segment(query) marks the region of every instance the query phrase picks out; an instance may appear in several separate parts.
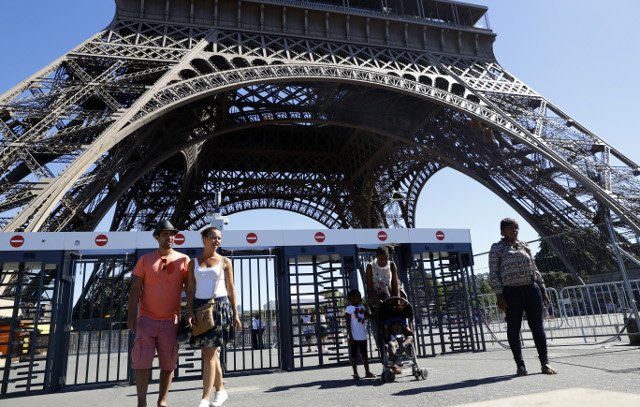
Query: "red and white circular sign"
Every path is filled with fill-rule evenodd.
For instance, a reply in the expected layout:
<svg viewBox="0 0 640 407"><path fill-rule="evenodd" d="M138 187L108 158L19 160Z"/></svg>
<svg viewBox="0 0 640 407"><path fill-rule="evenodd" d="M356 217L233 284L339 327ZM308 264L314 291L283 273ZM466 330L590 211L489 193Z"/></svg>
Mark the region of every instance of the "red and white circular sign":
<svg viewBox="0 0 640 407"><path fill-rule="evenodd" d="M439 240L444 240L445 236L444 232L440 231L439 230L436 234L436 238Z"/></svg>
<svg viewBox="0 0 640 407"><path fill-rule="evenodd" d="M182 234L179 233L174 236L174 243L177 245L182 245L185 241L185 236Z"/></svg>
<svg viewBox="0 0 640 407"><path fill-rule="evenodd" d="M10 245L15 248L21 247L22 246L24 242L24 238L20 235L15 235L17 236L13 236L10 240Z"/></svg>
<svg viewBox="0 0 640 407"><path fill-rule="evenodd" d="M320 232L317 232L314 237L315 240L320 243L324 241L326 237L325 237L324 233Z"/></svg>
<svg viewBox="0 0 640 407"><path fill-rule="evenodd" d="M388 237L386 232L384 231L380 231L377 235L378 239L381 241L385 241L387 238Z"/></svg>
<svg viewBox="0 0 640 407"><path fill-rule="evenodd" d="M108 237L105 235L101 234L96 237L95 240L96 245L101 247L106 245L108 242Z"/></svg>
<svg viewBox="0 0 640 407"><path fill-rule="evenodd" d="M258 238L258 236L254 233L249 233L248 235L247 233L246 239L249 244L253 244L257 242Z"/></svg>

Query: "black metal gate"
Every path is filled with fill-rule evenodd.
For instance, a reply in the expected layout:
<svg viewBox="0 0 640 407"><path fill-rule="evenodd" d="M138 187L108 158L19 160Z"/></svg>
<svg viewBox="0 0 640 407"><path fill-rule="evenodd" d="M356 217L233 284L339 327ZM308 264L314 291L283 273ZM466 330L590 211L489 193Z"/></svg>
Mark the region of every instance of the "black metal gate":
<svg viewBox="0 0 640 407"><path fill-rule="evenodd" d="M128 382L132 381L130 370L130 350L133 340L127 327L128 301L134 257L126 255L76 257L72 263L73 285L68 340L68 351L65 386L103 383Z"/></svg>
<svg viewBox="0 0 640 407"><path fill-rule="evenodd" d="M233 340L222 348L220 357L224 372L250 371L281 368L279 338L280 332L279 321L276 271L279 260L279 251L274 249L248 251L223 251L223 255L229 258L233 264L236 299L242 330L235 332ZM174 381L202 379L202 354L199 347L187 345L179 345L178 365L174 373ZM254 333L252 329L252 319L257 314L264 329ZM156 357L152 370L152 379L156 379L159 374L158 362ZM200 254L201 249L183 249L191 258ZM182 309L182 316L186 317L186 300L183 296Z"/></svg>
<svg viewBox="0 0 640 407"><path fill-rule="evenodd" d="M63 307L61 301L68 287L67 279L62 273L62 256L60 252L50 252L36 258L35 253L2 253L2 261L0 265L0 352L1 396L12 393L29 394L35 392L51 391L59 388L61 384L57 379L61 368L61 361L55 357L61 347L60 338L56 333L65 329L59 318Z"/></svg>
<svg viewBox="0 0 640 407"><path fill-rule="evenodd" d="M1 394L29 394L35 392L47 392L66 387L95 384L135 382L129 365L133 339L127 326L129 292L133 267L139 256L144 253L81 256L75 253L53 252L3 253L0 271L0 352ZM276 251L266 250L262 252L243 253L233 252L224 253L233 263L239 313L243 328L225 348L221 355L225 372L280 368L280 325L278 286L276 270L280 261ZM177 369L174 373L175 379L201 379L201 350L187 345L180 349ZM265 330L254 337L252 333L252 316L258 314ZM151 372L152 380L158 378L157 358ZM185 249L190 256L197 255L198 249ZM22 261L21 257L28 257L30 261Z"/></svg>
<svg viewBox="0 0 640 407"><path fill-rule="evenodd" d="M280 368L279 324L278 303L276 274L279 252L274 250L260 252L246 253L224 253L232 260L234 269L234 280L240 319L243 327L242 332L236 332L234 342L227 345L224 351L223 362L226 372ZM253 330L253 317L258 317L259 321L254 325L260 329Z"/></svg>
<svg viewBox="0 0 640 407"><path fill-rule="evenodd" d="M279 338L280 332L279 321L276 271L279 260L279 251L274 249L248 251L223 251L223 255L229 258L233 264L236 299L242 330L235 332L233 340L222 348L220 357L223 369L227 373L232 372L276 369L281 367ZM188 380L201 379L202 356L200 348L187 345L179 346L179 356L177 369L174 373L174 380ZM262 328L257 333L252 330L252 319L255 315L259 317ZM187 249L186 252L191 258L200 254L200 249ZM183 297L182 315L186 317L186 302ZM155 366L151 377L157 369ZM155 359L154 366L158 365Z"/></svg>

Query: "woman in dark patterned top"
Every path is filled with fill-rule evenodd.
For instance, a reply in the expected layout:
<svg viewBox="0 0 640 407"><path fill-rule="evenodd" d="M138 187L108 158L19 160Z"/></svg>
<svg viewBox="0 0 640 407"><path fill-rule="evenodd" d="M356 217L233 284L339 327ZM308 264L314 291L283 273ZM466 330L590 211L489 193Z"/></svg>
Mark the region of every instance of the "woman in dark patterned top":
<svg viewBox="0 0 640 407"><path fill-rule="evenodd" d="M501 221L500 228L503 238L498 242L492 245L489 256L490 280L491 285L496 295L498 308L506 313L507 331L507 336L517 367L517 376L524 376L528 375L522 355L521 345L519 336L524 312L527 319L539 357L542 372L546 374L554 374L558 373L549 365L546 340L543 324L543 310L550 302L542 277L536 266L527 243L517 240L519 225L514 219L506 218Z"/></svg>

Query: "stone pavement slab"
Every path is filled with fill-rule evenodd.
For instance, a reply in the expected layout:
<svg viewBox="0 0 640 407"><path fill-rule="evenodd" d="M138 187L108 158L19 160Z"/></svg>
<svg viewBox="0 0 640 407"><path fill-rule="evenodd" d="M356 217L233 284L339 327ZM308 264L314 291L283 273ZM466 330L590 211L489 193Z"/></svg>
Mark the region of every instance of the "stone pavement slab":
<svg viewBox="0 0 640 407"><path fill-rule="evenodd" d="M455 407L535 407L539 406L552 407L576 406L585 407L600 407L605 406L628 407L635 407L640 406L640 395L627 393L579 388L568 389L507 398L460 405Z"/></svg>
<svg viewBox="0 0 640 407"><path fill-rule="evenodd" d="M350 366L309 369L299 371L244 374L231 374L227 376L229 399L223 406L258 406L263 407L280 406L386 406L391 405L431 407L464 405L501 407L506 406L578 406L583 407L609 405L613 407L640 406L640 347L627 344L603 345L556 346L549 349L552 366L559 371L558 375L549 376L540 373L535 349L524 349L529 377L516 377L514 364L510 351L497 346L489 348L488 352L450 354L419 360L420 366L428 368L429 376L426 381L417 381L409 371L396 377L396 382L386 384L379 380L352 380ZM85 388L70 389L60 393L0 400L0 406L68 407L85 406L123 407L136 405L135 386L114 386L89 389ZM201 397L201 381L173 382L169 396L169 407L196 407ZM157 395L157 384L150 384L148 406L154 406ZM380 365L372 362L372 371L380 373ZM588 400L607 400L607 403L588 404Z"/></svg>

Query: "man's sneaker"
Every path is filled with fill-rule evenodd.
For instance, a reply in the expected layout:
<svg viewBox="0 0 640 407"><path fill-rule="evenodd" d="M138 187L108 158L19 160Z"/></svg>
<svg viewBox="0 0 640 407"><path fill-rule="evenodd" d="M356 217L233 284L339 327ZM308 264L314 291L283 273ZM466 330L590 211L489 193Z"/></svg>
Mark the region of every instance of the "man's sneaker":
<svg viewBox="0 0 640 407"><path fill-rule="evenodd" d="M216 392L213 400L210 405L213 407L217 407L221 406L228 397L226 390L222 390Z"/></svg>

